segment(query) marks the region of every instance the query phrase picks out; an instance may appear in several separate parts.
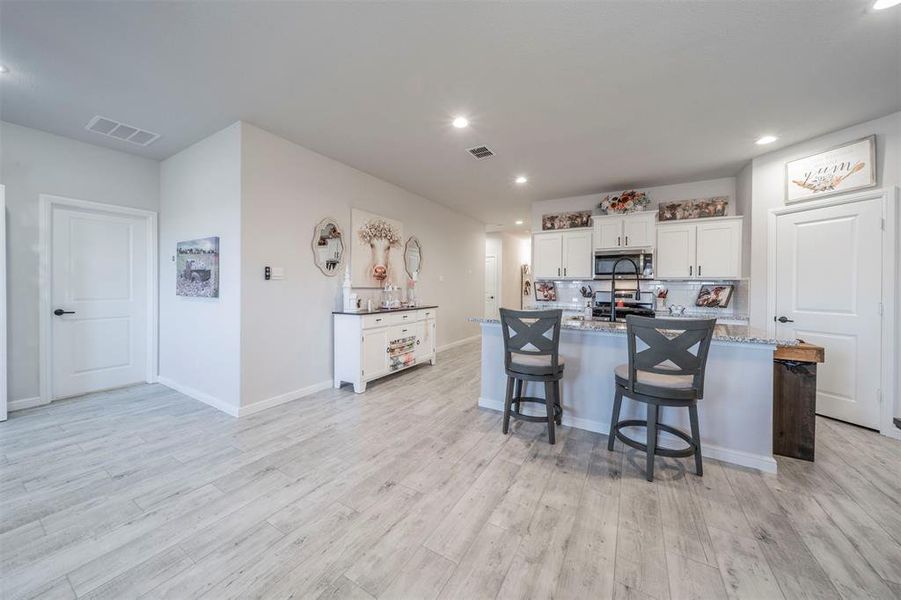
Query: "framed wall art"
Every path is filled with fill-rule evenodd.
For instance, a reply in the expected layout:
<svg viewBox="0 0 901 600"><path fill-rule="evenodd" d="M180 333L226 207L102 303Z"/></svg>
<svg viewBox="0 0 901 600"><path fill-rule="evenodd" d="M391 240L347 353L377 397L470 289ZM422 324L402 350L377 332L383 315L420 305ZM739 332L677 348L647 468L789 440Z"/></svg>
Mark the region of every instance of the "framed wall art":
<svg viewBox="0 0 901 600"><path fill-rule="evenodd" d="M813 155L786 163L785 172L785 204L790 204L857 190L874 187L877 182L875 159L876 141L875 134Z"/></svg>
<svg viewBox="0 0 901 600"><path fill-rule="evenodd" d="M404 281L405 273L403 251L403 227L402 222L357 209L352 209L352 237L351 270L353 287L368 288L380 288L389 283L399 285Z"/></svg>

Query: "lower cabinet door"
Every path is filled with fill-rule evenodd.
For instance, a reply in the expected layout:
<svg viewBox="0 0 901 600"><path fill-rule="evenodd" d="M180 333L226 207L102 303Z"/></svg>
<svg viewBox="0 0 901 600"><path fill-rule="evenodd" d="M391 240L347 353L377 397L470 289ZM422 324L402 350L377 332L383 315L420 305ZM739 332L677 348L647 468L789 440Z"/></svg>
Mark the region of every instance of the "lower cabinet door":
<svg viewBox="0 0 901 600"><path fill-rule="evenodd" d="M388 342L388 328L382 328L380 329L367 330L363 332L362 353L362 370L363 379L367 380L379 376L388 372L388 358L387 354Z"/></svg>
<svg viewBox="0 0 901 600"><path fill-rule="evenodd" d="M418 340L415 352L417 363L430 358L434 352L435 348L435 325L436 321L433 319L427 319L423 324L422 332Z"/></svg>

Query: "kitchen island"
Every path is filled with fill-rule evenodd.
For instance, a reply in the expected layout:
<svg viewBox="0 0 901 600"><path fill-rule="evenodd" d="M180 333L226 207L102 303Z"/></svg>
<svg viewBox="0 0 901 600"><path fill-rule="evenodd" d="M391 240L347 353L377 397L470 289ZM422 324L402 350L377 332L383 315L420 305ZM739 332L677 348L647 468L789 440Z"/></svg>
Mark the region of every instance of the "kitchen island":
<svg viewBox="0 0 901 600"><path fill-rule="evenodd" d="M717 325L709 353L705 381L705 396L698 404L703 456L768 472L776 472L776 462L773 456L773 354L777 347L797 345L797 341L772 339L766 334L741 325ZM594 320L564 319L559 352L566 362L562 383L563 424L605 434L609 433L614 391L614 367L628 361L626 324ZM503 411L506 380L503 343L499 319L473 318L482 325L481 388L479 406ZM686 431L689 427L688 410L662 407L659 421ZM645 419L645 406L627 399L623 403L621 419ZM665 447L681 447L685 444L667 432L660 432L659 445ZM635 439L643 439L644 430L625 429L624 433ZM543 408L523 407L524 414L543 414ZM541 396L543 392L527 383L527 394Z"/></svg>

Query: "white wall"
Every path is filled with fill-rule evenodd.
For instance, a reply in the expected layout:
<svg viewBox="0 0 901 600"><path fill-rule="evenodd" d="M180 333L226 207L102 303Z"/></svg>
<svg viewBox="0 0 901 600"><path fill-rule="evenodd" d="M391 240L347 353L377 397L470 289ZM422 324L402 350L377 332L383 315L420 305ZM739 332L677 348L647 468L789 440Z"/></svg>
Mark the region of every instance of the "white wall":
<svg viewBox="0 0 901 600"><path fill-rule="evenodd" d="M729 196L728 214L742 214L735 212L736 200L736 182L734 177L716 179L636 189L648 193L650 198L650 210L656 210L658 203L717 196ZM532 232L541 232L541 215L561 212L593 209L608 194L617 194L628 188L624 188L613 191L587 195L532 202Z"/></svg>
<svg viewBox="0 0 901 600"><path fill-rule="evenodd" d="M741 272L743 277L750 277L751 260L752 224L752 216L753 172L752 163L749 162L739 173L736 177L735 214L744 215L742 233L742 267Z"/></svg>
<svg viewBox="0 0 901 600"><path fill-rule="evenodd" d="M242 153L243 232L242 405L247 405L286 395L296 395L312 387L327 385L332 377L332 311L339 307L342 277L326 277L314 266L311 245L314 225L325 216L336 218L348 236L350 232L350 213L352 206L402 221L405 236L416 235L423 245L423 270L417 289L421 302L439 305L438 347L479 333L478 327L465 321L469 316L481 316L483 283L485 237L483 224L417 195L244 123ZM286 279L279 281L264 281L263 270L265 265L285 267Z"/></svg>
<svg viewBox="0 0 901 600"><path fill-rule="evenodd" d="M8 249L8 392L11 406L17 401L37 398L39 394L38 278L38 202L40 193L157 211L159 207L159 162L0 121L0 182L6 185Z"/></svg>
<svg viewBox="0 0 901 600"><path fill-rule="evenodd" d="M241 339L241 126L236 123L162 162L160 170L160 381L235 415L240 404ZM175 296L176 267L173 261L177 242L211 236L220 236L220 297L216 299L187 298Z"/></svg>
<svg viewBox="0 0 901 600"><path fill-rule="evenodd" d="M866 122L755 158L753 162L752 201L751 287L750 314L752 326L763 328L767 327L767 248L771 242L768 238L767 223L769 211L784 205L784 170L786 162L807 156L840 144L876 133L877 185L884 189L901 186L901 111L882 118ZM901 386L896 382L895 403L895 415L901 415ZM899 288L896 292L896 298L901 298L901 271L897 275ZM901 315L901 306L894 307L897 324ZM901 346L901 330L893 333ZM901 268L901 250L895 263Z"/></svg>

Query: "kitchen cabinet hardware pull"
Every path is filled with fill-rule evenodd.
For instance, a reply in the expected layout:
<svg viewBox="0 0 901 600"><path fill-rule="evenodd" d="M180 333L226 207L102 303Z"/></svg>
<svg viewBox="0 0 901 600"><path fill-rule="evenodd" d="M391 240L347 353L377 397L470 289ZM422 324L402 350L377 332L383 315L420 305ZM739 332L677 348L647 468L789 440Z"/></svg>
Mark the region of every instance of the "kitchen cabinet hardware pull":
<svg viewBox="0 0 901 600"><path fill-rule="evenodd" d="M702 269L701 265L698 265L698 276L700 277L702 273Z"/></svg>
<svg viewBox="0 0 901 600"><path fill-rule="evenodd" d="M628 246L629 244L629 237L627 236L625 236L625 245Z"/></svg>
<svg viewBox="0 0 901 600"><path fill-rule="evenodd" d="M689 269L689 276L692 276L693 274L693 266L690 266Z"/></svg>
<svg viewBox="0 0 901 600"><path fill-rule="evenodd" d="M617 246L619 246L621 245L620 241L621 243L621 238L619 235L617 238Z"/></svg>

